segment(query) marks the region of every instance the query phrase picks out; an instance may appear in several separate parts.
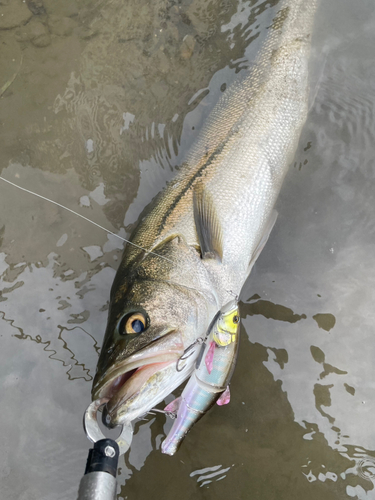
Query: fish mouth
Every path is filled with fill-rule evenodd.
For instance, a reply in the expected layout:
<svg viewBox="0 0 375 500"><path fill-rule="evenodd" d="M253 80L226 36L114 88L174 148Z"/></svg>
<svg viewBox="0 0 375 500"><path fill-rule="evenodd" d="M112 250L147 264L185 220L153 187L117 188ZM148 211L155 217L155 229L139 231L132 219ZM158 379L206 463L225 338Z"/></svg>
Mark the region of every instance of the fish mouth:
<svg viewBox="0 0 375 500"><path fill-rule="evenodd" d="M94 381L92 396L93 401L100 398L108 398L107 409L107 413L112 413L116 410L130 398L139 392L149 379L154 376L157 372L178 361L184 351L184 345L180 334L170 334L165 338L160 339L153 342L148 346L133 354L127 358L114 363L101 377Z"/></svg>

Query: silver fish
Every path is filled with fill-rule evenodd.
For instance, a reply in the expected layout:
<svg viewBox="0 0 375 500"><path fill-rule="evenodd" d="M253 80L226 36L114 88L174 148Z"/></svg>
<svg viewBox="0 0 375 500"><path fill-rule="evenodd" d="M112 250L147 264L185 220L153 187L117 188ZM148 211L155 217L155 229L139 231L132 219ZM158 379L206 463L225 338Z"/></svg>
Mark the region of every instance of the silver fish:
<svg viewBox="0 0 375 500"><path fill-rule="evenodd" d="M150 410L191 375L199 350L198 344L193 349L193 354L183 362L185 368L181 371L176 370L176 362L198 338L203 338L215 314L228 302L238 295L268 237L276 218L273 208L289 165L293 159L302 127L306 119L308 108L308 64L311 36L316 0L284 0L279 4L263 45L252 68L246 76L226 90L211 113L197 141L186 155L178 175L156 198L132 235L112 287L108 323L92 391L92 398L109 397L105 415L109 427L128 422Z"/></svg>

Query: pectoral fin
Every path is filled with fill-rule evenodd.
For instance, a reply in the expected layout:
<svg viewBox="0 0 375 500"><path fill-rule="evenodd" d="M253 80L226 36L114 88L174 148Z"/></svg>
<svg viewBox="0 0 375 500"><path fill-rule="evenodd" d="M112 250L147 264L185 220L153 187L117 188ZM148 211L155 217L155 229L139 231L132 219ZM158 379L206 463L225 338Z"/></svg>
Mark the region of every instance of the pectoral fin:
<svg viewBox="0 0 375 500"><path fill-rule="evenodd" d="M278 213L276 210L272 210L271 214L266 224L262 235L253 253L249 264L249 268L248 272L250 273L251 270L256 261L264 247L267 241L275 223L278 215Z"/></svg>
<svg viewBox="0 0 375 500"><path fill-rule="evenodd" d="M209 194L200 187L198 187L194 192L193 200L194 218L200 246L203 259L215 257L222 261L223 252L222 231L221 226L216 213L214 205Z"/></svg>

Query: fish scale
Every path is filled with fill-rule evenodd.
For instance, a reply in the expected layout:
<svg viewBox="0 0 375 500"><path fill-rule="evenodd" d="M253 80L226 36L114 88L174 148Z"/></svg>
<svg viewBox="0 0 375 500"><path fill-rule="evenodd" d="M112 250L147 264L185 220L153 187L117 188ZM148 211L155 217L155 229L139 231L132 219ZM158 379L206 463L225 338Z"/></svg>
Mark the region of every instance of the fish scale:
<svg viewBox="0 0 375 500"><path fill-rule="evenodd" d="M183 344L181 354L198 338L204 338L213 317L222 306L238 295L276 220L274 205L295 151L308 108L308 61L313 20L317 4L315 0L284 0L275 8L275 15L268 28L265 40L251 69L225 91L208 117L196 142L186 154L177 175L149 206L130 240L147 251L127 245L112 288L107 328L93 388L93 399L109 394L116 381L111 373L127 372L135 352L144 356L146 367L149 346L160 347L160 357L165 354L166 344L163 339L178 337ZM156 373L143 385L141 372L136 371L112 397L107 405L108 416L113 425L132 419L150 409L150 404L161 400L192 373L194 358L199 354L196 348L179 373L174 366L176 359ZM135 313L144 315L145 330L139 333L123 331L121 325Z"/></svg>

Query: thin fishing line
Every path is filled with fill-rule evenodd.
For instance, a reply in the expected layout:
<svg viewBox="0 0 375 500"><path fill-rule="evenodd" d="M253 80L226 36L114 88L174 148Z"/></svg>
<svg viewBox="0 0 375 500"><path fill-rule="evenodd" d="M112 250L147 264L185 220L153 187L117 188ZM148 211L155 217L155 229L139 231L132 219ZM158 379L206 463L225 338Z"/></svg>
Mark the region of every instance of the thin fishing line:
<svg viewBox="0 0 375 500"><path fill-rule="evenodd" d="M140 246L128 240L109 230L88 218L69 208L57 202L25 188L18 185L0 176L0 180L1 180L21 190L53 204L65 210L70 212L84 220L89 222L94 225L108 233L137 248L145 252L145 253L149 253L159 257L173 264L175 263L170 259L157 253L150 250L147 250ZM178 285L188 289L196 291L199 293L204 293L205 290L187 286L182 284L178 284ZM217 302L217 298L215 295L215 299Z"/></svg>
<svg viewBox="0 0 375 500"><path fill-rule="evenodd" d="M85 220L105 231L110 234L139 249L145 252L145 253L149 253L157 256L173 264L173 261L161 255L149 250L147 250L140 246L128 240L109 230L95 222L73 210L55 201L41 195L18 185L0 176L0 179L17 188L23 191L33 195L51 203L64 209Z"/></svg>

